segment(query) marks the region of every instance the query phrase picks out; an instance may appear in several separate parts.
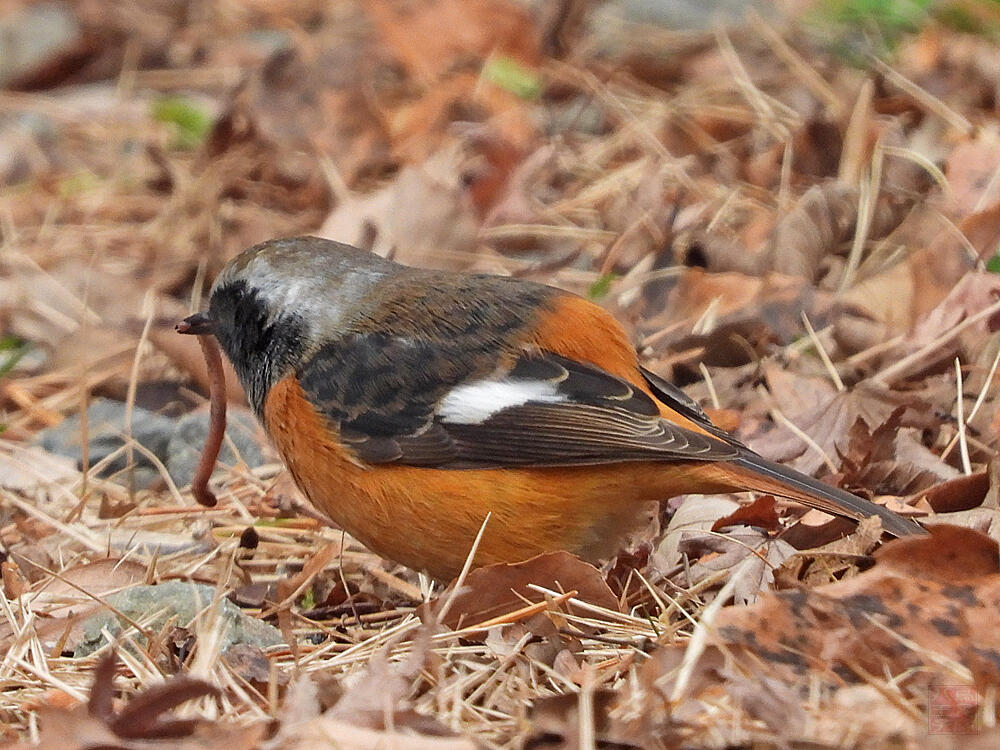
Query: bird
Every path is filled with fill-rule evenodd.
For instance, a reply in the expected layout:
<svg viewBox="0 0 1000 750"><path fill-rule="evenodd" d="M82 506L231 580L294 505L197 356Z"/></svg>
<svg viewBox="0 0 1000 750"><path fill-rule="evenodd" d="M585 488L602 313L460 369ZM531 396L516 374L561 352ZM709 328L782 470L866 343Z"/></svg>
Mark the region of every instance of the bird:
<svg viewBox="0 0 1000 750"><path fill-rule="evenodd" d="M642 366L625 330L610 312L577 294L519 278L414 268L334 240L305 236L269 240L247 249L225 264L211 288L207 310L185 320L185 332L214 335L237 375L252 408L304 496L345 530L377 555L443 580L459 574L480 531L473 564L511 563L562 549L594 563L615 555L624 539L649 519L642 509L677 495L751 491L774 494L852 520L877 515L885 532L896 537L927 532L917 523L876 504L763 457L711 422L702 408L679 388Z"/></svg>

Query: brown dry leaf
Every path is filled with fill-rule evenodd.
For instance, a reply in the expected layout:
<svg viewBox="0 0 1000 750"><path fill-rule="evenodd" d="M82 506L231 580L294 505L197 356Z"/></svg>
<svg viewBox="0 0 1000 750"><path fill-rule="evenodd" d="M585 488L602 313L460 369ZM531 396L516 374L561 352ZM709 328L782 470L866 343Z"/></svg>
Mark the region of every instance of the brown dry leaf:
<svg viewBox="0 0 1000 750"><path fill-rule="evenodd" d="M734 512L718 520L712 525L711 530L716 531L729 526L745 525L764 529L770 531L775 531L781 526L776 510L776 503L773 495L763 495L755 499L753 503L747 506L741 506Z"/></svg>
<svg viewBox="0 0 1000 750"><path fill-rule="evenodd" d="M721 318L751 307L763 294L765 283L763 279L738 273L708 273L699 268L690 268L685 271L678 284L670 294L662 317L673 325L682 321L694 324L712 305L716 318Z"/></svg>
<svg viewBox="0 0 1000 750"><path fill-rule="evenodd" d="M90 562L74 565L61 571L58 578L52 577L38 582L33 586L33 590L43 595L43 600L66 598L84 600L80 589L92 594L98 596L144 581L147 574L147 566L128 559L107 558ZM50 609L46 612L51 615L57 609Z"/></svg>
<svg viewBox="0 0 1000 750"><path fill-rule="evenodd" d="M785 417L799 429L809 435L824 453L819 453L791 430L781 425L762 437L750 439L755 450L772 459L787 462L801 471L812 474L826 465L826 459L836 462L840 447L846 448L849 430L860 420L866 425L881 426L900 405L910 405L898 394L860 385L848 391L837 392L827 379L797 375L771 363L765 366L765 375L772 398Z"/></svg>
<svg viewBox="0 0 1000 750"><path fill-rule="evenodd" d="M968 508L939 513L927 518L925 522L935 524L951 524L976 530L987 534L995 540L1000 541L1000 462L993 460L988 465L985 479L972 483L973 490L985 486L985 492L978 504ZM965 505L971 499L978 499L978 491L960 504Z"/></svg>
<svg viewBox="0 0 1000 750"><path fill-rule="evenodd" d="M29 590L28 583L21 574L20 570L16 563L9 561L5 561L0 564L0 574L2 574L2 579L4 596L8 599L16 599Z"/></svg>
<svg viewBox="0 0 1000 750"><path fill-rule="evenodd" d="M854 522L844 518L834 517L815 509L810 509L781 534L781 538L798 550L812 550L821 548L834 542L853 532L856 528Z"/></svg>
<svg viewBox="0 0 1000 750"><path fill-rule="evenodd" d="M845 450L838 449L841 461L842 482L847 486L862 487L876 494L907 495L929 487L941 481L957 477L959 472L925 448L908 433L899 431L906 407L897 407L885 421L871 430L862 418L858 418L848 431L848 441Z"/></svg>
<svg viewBox="0 0 1000 750"><path fill-rule="evenodd" d="M235 727L202 719L176 719L171 714L172 710L191 700L221 694L218 688L204 681L181 675L152 686L134 696L119 708L114 705L115 688L113 684L118 656L112 653L101 658L94 667L94 679L87 706L77 706L70 709L43 707L38 710L40 727L38 748L42 750L88 750L99 747L120 750L145 750L160 747L171 750L201 750L224 745L235 750L254 750L264 735L265 728L261 723L248 727Z"/></svg>
<svg viewBox="0 0 1000 750"><path fill-rule="evenodd" d="M907 333L948 295L963 276L973 270L975 258L970 256L968 241L982 258L988 258L996 249L1000 224L1000 207L995 206L968 217L959 223L958 232L934 212L912 211L909 217L887 241L912 249L903 259L860 279L839 297L843 312L835 320L837 341L850 353L860 351L897 335Z"/></svg>
<svg viewBox="0 0 1000 750"><path fill-rule="evenodd" d="M345 197L325 220L317 235L343 242L352 243L405 264L426 267L454 267L456 253L466 253L469 264L476 258L469 250L474 244L478 223L472 198L462 179L465 156L461 145L454 141L416 166L405 166L390 184L368 195ZM421 211L413 211L413 205L420 205Z"/></svg>
<svg viewBox="0 0 1000 750"><path fill-rule="evenodd" d="M26 601L33 612L39 616L34 626L36 636L47 649L61 643L61 651L73 650L82 634L79 623L103 607L95 599L146 580L147 567L131 560L110 558L72 566L60 572L59 578L47 575L34 583ZM13 633L10 623L5 620L0 625L0 650L7 650L9 639ZM34 568L29 561L23 561L26 570Z"/></svg>
<svg viewBox="0 0 1000 750"><path fill-rule="evenodd" d="M74 463L71 459L50 453L35 447L26 447L12 443L5 443L0 446L0 487L12 491L33 495L44 487L74 479L77 475Z"/></svg>
<svg viewBox="0 0 1000 750"><path fill-rule="evenodd" d="M453 583L437 597L417 609L424 622L433 622L442 604L451 601L449 610L442 623L452 629L467 627L523 609L527 605L546 601L545 595L528 587L532 584L561 593L576 590L576 599L614 611L619 611L618 601L598 569L569 553L560 551L542 554L520 563L490 565L475 569L467 576L461 589L453 596ZM572 604L567 602L566 606L572 611Z"/></svg>
<svg viewBox="0 0 1000 750"><path fill-rule="evenodd" d="M332 726L351 726L348 737L356 730L360 742L391 742L400 735L414 738L417 747L431 747L434 740L443 741L445 747L467 747L464 742L432 716L421 715L413 710L413 698L423 686L426 675L437 673L441 658L430 649L435 628L424 626L413 633L409 651L402 660L390 661L389 655L393 642L371 656L363 673L341 694L334 699L334 705L321 716L315 715L319 707L318 695L309 695L309 687L299 680L289 692L285 705L286 720L279 737L284 741L279 747L299 748L298 739L323 736Z"/></svg>
<svg viewBox="0 0 1000 750"><path fill-rule="evenodd" d="M681 546L685 539L693 535L704 536L721 519L735 514L742 507L730 497L721 495L694 495L675 498L672 502L680 504L677 510L673 513L654 554L655 565L662 571L670 571L684 559Z"/></svg>
<svg viewBox="0 0 1000 750"><path fill-rule="evenodd" d="M816 279L824 257L836 251L839 245L852 236L857 216L857 190L838 182L812 186L774 229L774 233L760 259L760 269L801 277L812 281Z"/></svg>
<svg viewBox="0 0 1000 750"><path fill-rule="evenodd" d="M800 337L802 332L801 314L804 310L814 321L824 318L833 303L830 295L817 289L803 279L780 274L769 274L763 277L749 276L738 273L709 273L700 268L687 268L668 295L665 307L659 295L641 301L650 309L640 322L640 331L655 336L658 346L668 345L674 352L696 346L707 351L718 350L711 358L724 363L726 350L737 350L737 355L728 355L737 362L747 362L747 350L753 351L753 343L760 343L761 355L769 342L787 344ZM699 336L712 338L699 340Z"/></svg>
<svg viewBox="0 0 1000 750"><path fill-rule="evenodd" d="M985 209L968 216L959 223L958 227L961 232L977 252L979 259L987 261L994 256L1000 247L1000 202L996 202Z"/></svg>
<svg viewBox="0 0 1000 750"><path fill-rule="evenodd" d="M395 155L406 163L418 163L439 146L450 123L456 119L489 122L499 137L519 149L528 146L535 138L536 128L521 99L513 93L485 81L479 74L482 63L490 54L509 58L529 67L536 67L542 58L539 31L530 14L523 6L509 0L411 0L401 3L384 0L365 0L364 5L385 45L423 89L418 99L408 101L394 110L387 123Z"/></svg>
<svg viewBox="0 0 1000 750"><path fill-rule="evenodd" d="M456 73L435 85L420 98L396 108L387 124L388 134L392 141L394 157L405 164L418 165L448 143L456 131L468 130L470 136L479 135L503 144L515 154L533 145L537 136L537 129L528 104L511 92L493 85L485 85L481 76L473 73ZM463 177L471 185L481 177L473 172ZM457 113L461 113L463 122L460 127L453 127ZM489 156L485 152L480 154L483 162L487 162ZM512 171L513 164L506 171Z"/></svg>
<svg viewBox="0 0 1000 750"><path fill-rule="evenodd" d="M995 132L990 129L984 129L976 132L975 136L960 143L951 150L944 167L950 189L945 208L954 215L962 217L981 208L1000 202L1000 181L995 180L995 173L1000 167L1000 140Z"/></svg>
<svg viewBox="0 0 1000 750"><path fill-rule="evenodd" d="M297 574L283 580L279 581L277 589L279 601L273 609L280 614L287 614L293 604L296 597L300 596L319 574L341 554L341 544L328 543L311 555ZM296 643L298 639L293 638L288 641L291 646ZM287 639L288 634L283 632Z"/></svg>
<svg viewBox="0 0 1000 750"><path fill-rule="evenodd" d="M581 703L589 702L588 708L593 718L594 748L620 750L648 747L637 734L637 728L629 723L618 718L612 712L619 694L611 690L597 690L590 694L568 693L542 698L532 703L529 716L530 728L524 747L533 750L574 750L581 747Z"/></svg>
<svg viewBox="0 0 1000 750"><path fill-rule="evenodd" d="M273 746L276 750L330 750L335 747L347 750L384 750L391 747L400 750L476 750L479 746L469 738L451 735L418 734L401 727L395 730L360 727L345 720L324 715L307 722L285 736L280 744Z"/></svg>
<svg viewBox="0 0 1000 750"><path fill-rule="evenodd" d="M914 322L913 318L914 298L918 293L913 264L901 261L876 274L860 279L839 296L836 313L833 318L835 342L849 355L867 349L911 328Z"/></svg>
<svg viewBox="0 0 1000 750"><path fill-rule="evenodd" d="M775 588L799 588L803 585L812 587L832 582L868 569L875 563L869 554L880 544L883 533L880 518L868 517L859 522L853 532L820 546L815 545L788 558L775 573Z"/></svg>
<svg viewBox="0 0 1000 750"><path fill-rule="evenodd" d="M536 65L540 60L540 42L536 27L525 7L509 0L407 0L403 2L390 2L386 0L365 0L364 5L385 43L410 74L425 84L432 83L470 60L481 61L489 54L496 53L511 57L527 65Z"/></svg>
<svg viewBox="0 0 1000 750"><path fill-rule="evenodd" d="M917 493L912 497L911 501L925 500L936 513L944 513L968 510L982 505L990 486L989 472L984 471L968 475L962 475Z"/></svg>
<svg viewBox="0 0 1000 750"><path fill-rule="evenodd" d="M898 674L914 667L939 665L941 658L971 667L976 681L997 682L996 667L976 666L972 657L1000 664L1000 639L994 626L996 609L1000 606L1000 555L995 541L968 529L943 525L932 527L930 536L891 541L875 553L876 567L852 578L809 590L785 591L767 595L750 608L727 608L712 622L712 640L736 654L744 652L766 663L769 673L795 685L804 669L830 680L864 681L865 675Z"/></svg>
<svg viewBox="0 0 1000 750"><path fill-rule="evenodd" d="M906 343L908 349L916 350L936 340L967 318L996 303L1000 295L1000 275L982 272L971 272L963 277L954 287L946 298L917 323ZM934 352L931 361L953 358L955 350L954 345L944 345ZM983 320L973 326L973 331L986 332L990 329L989 321Z"/></svg>
<svg viewBox="0 0 1000 750"><path fill-rule="evenodd" d="M739 604L753 603L761 592L770 589L774 581L774 572L782 563L796 552L795 548L782 539L774 539L759 531L746 526L731 527L726 533L688 533L680 544L680 551L694 561L675 577L681 586L688 588L708 578L714 578L722 571L731 571L730 575L734 580L734 598Z"/></svg>

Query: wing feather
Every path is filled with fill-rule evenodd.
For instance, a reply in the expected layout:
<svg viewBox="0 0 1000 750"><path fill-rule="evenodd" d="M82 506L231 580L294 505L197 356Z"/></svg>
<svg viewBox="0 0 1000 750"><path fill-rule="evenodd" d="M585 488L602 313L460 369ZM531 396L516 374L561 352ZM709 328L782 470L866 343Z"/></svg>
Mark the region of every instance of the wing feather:
<svg viewBox="0 0 1000 750"><path fill-rule="evenodd" d="M644 460L714 461L735 458L739 450L725 440L684 428L662 418L655 400L631 384L596 367L551 353L526 352L505 369L482 376L460 366L438 367L434 341L401 341L385 336L360 337L354 334L342 344L347 350L320 351L299 373L300 381L315 406L339 427L342 438L362 461L448 468L579 465ZM481 400L468 410L456 409L454 393ZM487 400L496 393L496 404Z"/></svg>

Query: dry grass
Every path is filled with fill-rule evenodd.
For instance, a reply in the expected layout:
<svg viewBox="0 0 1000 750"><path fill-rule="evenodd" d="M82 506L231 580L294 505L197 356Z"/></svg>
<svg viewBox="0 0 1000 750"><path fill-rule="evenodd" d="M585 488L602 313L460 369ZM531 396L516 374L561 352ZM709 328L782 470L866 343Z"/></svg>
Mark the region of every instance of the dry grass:
<svg viewBox="0 0 1000 750"><path fill-rule="evenodd" d="M154 629L155 611L133 621L114 641L122 660L114 684L123 697L134 696L181 670L219 687L221 697L191 702L179 714L241 724L293 718L306 676L315 678L320 707L349 697L375 712L410 709L490 748L515 747L554 724L570 746L593 749L610 740L602 695L615 693L618 726L640 726L664 745L716 746L801 740L826 745L874 746L894 734L911 745L922 734L925 704L900 674L872 674L841 692L819 677L769 693L770 707L753 706L746 690L695 689L715 616L746 573L738 564L691 581L694 558L667 572L642 561L619 588L620 612L578 599L574 590L543 590L543 601L513 602L508 613L455 630L423 622L416 609L441 593L441 584L381 559L310 514L278 478L280 465L225 467L214 476L218 507L198 507L157 458L126 431L122 455L147 457L162 477L153 489L132 489L128 472L103 476L115 453L80 469L24 451L41 430L82 409L96 395L183 411L201 402L197 355L172 339L172 324L196 307L215 271L239 249L272 236L316 231L346 189L358 197L396 185L390 127L401 94L365 68L358 89L383 120L383 131L346 122L357 99L327 100L323 108L276 118L257 74L264 55L237 32L262 24L293 29L292 45L313 65L323 50L354 43L358 8L339 35L332 10L307 34L306 10L284 9L273 17L257 6L243 14L229 8L214 37L211 24L188 28L206 61L183 60L171 69L139 69L127 54L114 80L42 93L0 92L2 115L46 118L57 146L26 151L28 178L0 189L0 318L5 332L32 343L32 351L0 379L0 538L6 557L0 604L0 715L9 739L37 740L39 707L86 702L99 652L78 659L65 655L77 636L66 608L104 607L116 587L178 579L208 583L217 601L232 595L249 615L278 625L289 644L268 649L254 668L222 659L222 623L210 601L186 633L175 622ZM893 165L905 151L879 140L893 128L872 115L873 88L862 75L755 18L756 34L672 34L636 29L635 48L677 55L676 69L649 72L640 54L615 65L582 52L538 67L546 85L600 116L596 127L533 135L511 164L493 163L509 182L478 215L476 245L415 250L410 262L485 269L541 279L583 293L607 285L602 301L625 321L646 360L673 368L707 404L742 410L748 437L765 422L786 426L836 471L841 461L793 422L761 385L762 357L847 389L865 378L885 388L916 377L947 378L959 342L957 429L945 420L923 433L924 444L947 460L956 446L967 474L990 458L996 439L982 424L996 412L988 393L1000 354L974 360L1000 302L948 323L933 340L906 348L911 318L852 350L835 341L836 313L824 300L877 273L864 264L880 247L872 237L888 187L872 160ZM758 263L771 230L809 186L839 176L857 190L857 220L791 302L767 290L735 299L775 267L714 287L745 262ZM244 133L216 132L198 149L177 149L171 126L150 116L152 100L178 88ZM924 115L942 141L969 137L971 113L928 92L898 69L878 59L872 65ZM737 327L726 345L749 354L734 365L706 364L715 334L741 316L777 319L773 339L756 343ZM707 246L707 273L675 265L678 233L693 228L729 242ZM844 166L801 168L826 156L804 133L829 121L843 134ZM913 258L919 226L910 216L897 220L899 263ZM947 293L932 285L899 304L924 314ZM965 681L969 670L917 642L907 645ZM670 646L685 650L653 679L651 656ZM963 411L962 366L989 373L967 384L976 404ZM477 149L440 123L424 135ZM755 674L730 652L726 680ZM753 542L742 566L768 558L767 542ZM950 415L956 407L950 379L946 399L926 402ZM344 117L347 136L316 125L317 113L325 123ZM554 108L520 102L541 118L554 118ZM509 135L496 112L481 127ZM880 730L864 701L889 713ZM726 247L750 248L751 261L727 255ZM544 699L575 695L572 711ZM922 198L938 199L940 186L930 185ZM137 49L156 44L137 33ZM260 541L245 547L249 527Z"/></svg>

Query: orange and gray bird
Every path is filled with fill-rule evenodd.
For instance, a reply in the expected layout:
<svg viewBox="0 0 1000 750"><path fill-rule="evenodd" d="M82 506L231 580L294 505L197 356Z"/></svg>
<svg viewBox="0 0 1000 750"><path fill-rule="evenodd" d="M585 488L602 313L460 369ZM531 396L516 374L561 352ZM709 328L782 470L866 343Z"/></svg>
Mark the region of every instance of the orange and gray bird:
<svg viewBox="0 0 1000 750"><path fill-rule="evenodd" d="M475 558L476 564L519 561L547 551L566 550L593 561L615 554L624 537L644 521L649 503L682 494L747 491L771 493L850 519L878 516L886 533L899 536L924 532L921 526L878 505L762 457L713 424L697 404L676 387L641 366L623 328L606 310L577 295L541 284L498 276L426 270L404 266L351 246L311 236L273 240L251 247L228 263L213 285L208 311L188 318L187 333L214 334L233 366L253 408L304 495L354 537L384 557L444 579L458 574L485 519L490 516Z"/></svg>

